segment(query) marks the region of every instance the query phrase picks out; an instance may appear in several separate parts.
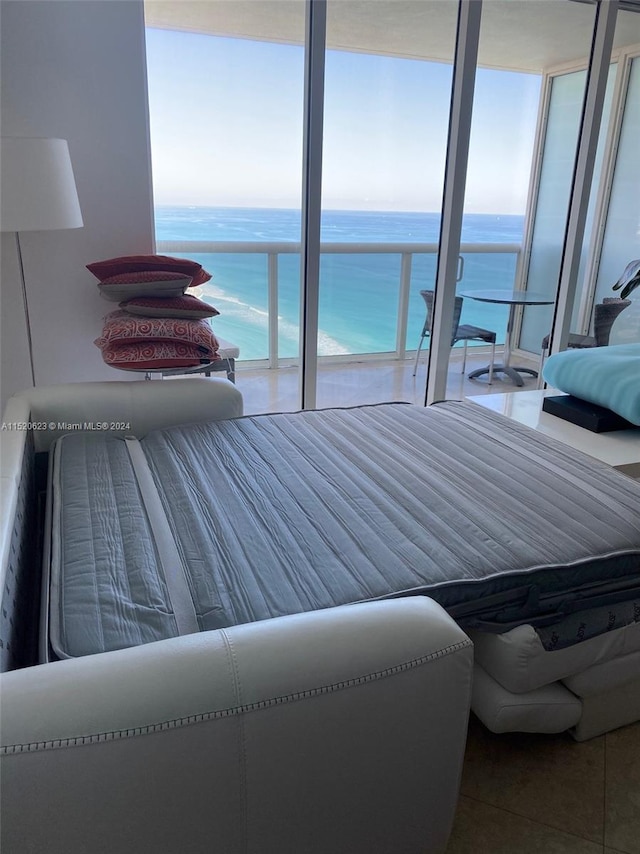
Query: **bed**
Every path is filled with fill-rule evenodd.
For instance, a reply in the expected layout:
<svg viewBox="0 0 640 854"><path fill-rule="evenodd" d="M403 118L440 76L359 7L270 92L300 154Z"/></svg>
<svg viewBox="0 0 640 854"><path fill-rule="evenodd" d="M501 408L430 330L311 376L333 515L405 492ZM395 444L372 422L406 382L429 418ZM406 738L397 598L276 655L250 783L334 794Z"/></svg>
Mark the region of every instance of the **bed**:
<svg viewBox="0 0 640 854"><path fill-rule="evenodd" d="M212 844L225 853L303 851L313 854L348 854L352 851L444 854L456 809L470 700L473 651L471 641L438 604L423 596L346 605L187 634L119 649L38 664L41 577L47 472L50 444L62 434L106 432L140 437L173 425L235 418L242 414L242 396L227 379L186 379L161 381L85 383L33 389L9 399L0 436L0 587L1 721L0 732L1 810L0 846L6 854L28 851L59 854L209 851Z"/></svg>
<svg viewBox="0 0 640 854"><path fill-rule="evenodd" d="M45 568L50 647L57 658L93 654L171 637L346 604L396 596L427 595L439 602L465 629L504 631L525 623L542 628L577 611L640 597L640 483L471 402L443 402L427 409L402 403L261 416L174 427L150 432L140 440L84 432L68 433L53 445L49 480L49 560ZM634 621L634 614L620 610L620 627Z"/></svg>
<svg viewBox="0 0 640 854"><path fill-rule="evenodd" d="M547 437L470 402L444 402L425 409L404 403L210 421L204 410L148 420L128 431L66 431L68 435L48 435L49 465L43 596L38 640L40 660L77 658L164 641L172 637L260 623L291 614L309 614L353 603L426 596L440 604L477 645L473 709L491 730L569 731L580 740L640 718L640 483Z"/></svg>

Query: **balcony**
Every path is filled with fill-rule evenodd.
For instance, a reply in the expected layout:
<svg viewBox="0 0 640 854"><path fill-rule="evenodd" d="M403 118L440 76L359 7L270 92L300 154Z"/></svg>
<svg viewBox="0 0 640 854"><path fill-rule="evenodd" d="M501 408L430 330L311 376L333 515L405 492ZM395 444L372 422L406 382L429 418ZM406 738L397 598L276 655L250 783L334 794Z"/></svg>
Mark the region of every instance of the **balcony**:
<svg viewBox="0 0 640 854"><path fill-rule="evenodd" d="M376 330L377 348L362 346L363 337L350 348L341 331L332 327L331 312L321 313L322 338L317 382L319 406L355 405L393 399L424 403L426 353L422 356L416 378L412 377L415 348L424 320L425 307L418 290L432 287L438 246L434 243L402 242L322 242L322 262L337 262L320 282L323 304L345 305L356 311L358 327ZM222 312L213 322L214 331L238 344L241 355L237 367L237 382L244 395L247 412L280 411L299 409L297 341L297 316L282 317L282 290L298 291L300 243L289 241L190 241L168 240L156 242L159 253L195 258L215 275L212 284L203 286L202 295ZM519 269L522 249L518 243L466 243L462 244L458 275L459 287L466 292L485 287L513 289ZM497 375L490 387L485 377L471 382L467 376L470 371L488 363L489 347L469 342L466 372L462 374L462 344L457 345L451 353L447 390L448 398L517 389L508 379ZM346 257L361 270L368 264L383 270L383 293L374 306L355 285L349 294L349 281L340 277L340 260ZM462 321L496 330L498 346L505 341L507 308L465 300ZM247 255L263 269L260 285L250 306L236 296L243 291L241 279L246 272ZM536 354L518 354L519 363L536 368ZM534 388L535 380L528 377L524 388ZM342 276L349 275L343 265ZM290 339L294 327L296 340Z"/></svg>

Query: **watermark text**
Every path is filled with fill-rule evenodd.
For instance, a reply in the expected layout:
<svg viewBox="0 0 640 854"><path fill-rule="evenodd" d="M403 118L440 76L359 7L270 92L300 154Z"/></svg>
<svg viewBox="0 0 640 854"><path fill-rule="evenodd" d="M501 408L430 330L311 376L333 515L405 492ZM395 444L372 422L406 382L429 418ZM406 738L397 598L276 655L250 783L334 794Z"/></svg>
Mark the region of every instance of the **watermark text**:
<svg viewBox="0 0 640 854"><path fill-rule="evenodd" d="M130 430L131 426L130 422L118 421L89 421L77 422L55 421L44 422L36 421L31 422L27 421L18 421L14 422L3 422L0 426L0 431L4 432L17 431L43 431L45 430L70 432L75 431L111 431Z"/></svg>

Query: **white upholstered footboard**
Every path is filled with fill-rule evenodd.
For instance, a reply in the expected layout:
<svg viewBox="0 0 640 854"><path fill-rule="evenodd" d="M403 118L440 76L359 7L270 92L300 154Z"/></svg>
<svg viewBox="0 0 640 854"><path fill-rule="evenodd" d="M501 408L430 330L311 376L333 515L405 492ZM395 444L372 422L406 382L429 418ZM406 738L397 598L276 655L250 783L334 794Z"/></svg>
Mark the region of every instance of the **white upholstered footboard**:
<svg viewBox="0 0 640 854"><path fill-rule="evenodd" d="M424 596L334 608L191 635L93 656L46 664L2 674L2 851L6 854L82 854L89 851L122 854L220 851L229 854L300 852L307 854L386 854L444 854L456 806L465 742L471 683L472 643L438 605Z"/></svg>

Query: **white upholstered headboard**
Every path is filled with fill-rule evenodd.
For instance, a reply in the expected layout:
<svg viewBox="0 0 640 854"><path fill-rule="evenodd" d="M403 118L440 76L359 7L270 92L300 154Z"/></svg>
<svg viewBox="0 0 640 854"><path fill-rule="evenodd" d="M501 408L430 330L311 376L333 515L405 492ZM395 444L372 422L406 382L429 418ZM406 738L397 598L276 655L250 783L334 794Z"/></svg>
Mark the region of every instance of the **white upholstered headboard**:
<svg viewBox="0 0 640 854"><path fill-rule="evenodd" d="M200 421L234 418L243 415L242 396L236 387L224 378L201 378L190 379L75 383L36 388L18 393L8 401L4 418L5 424L27 422L33 431L36 452L47 451L52 442L64 433L80 429L99 430L116 435L133 434L139 438L153 429ZM20 430L5 430L1 439L3 455L5 438L10 441L20 441Z"/></svg>
<svg viewBox="0 0 640 854"><path fill-rule="evenodd" d="M222 420L241 416L243 411L242 397L236 386L224 378L181 378L169 380L76 383L30 389L10 398L4 411L0 439L0 669L4 670L31 664L41 574L40 551L42 519L38 499L44 467L39 465L38 453L44 458L54 440L65 433L77 430L95 430L120 436L130 434L141 437L153 429L195 422Z"/></svg>

